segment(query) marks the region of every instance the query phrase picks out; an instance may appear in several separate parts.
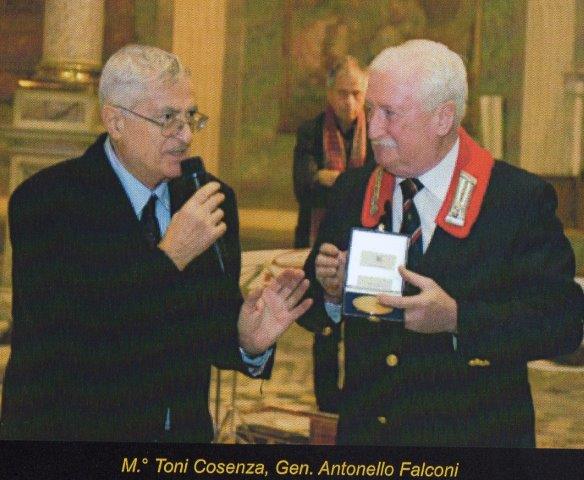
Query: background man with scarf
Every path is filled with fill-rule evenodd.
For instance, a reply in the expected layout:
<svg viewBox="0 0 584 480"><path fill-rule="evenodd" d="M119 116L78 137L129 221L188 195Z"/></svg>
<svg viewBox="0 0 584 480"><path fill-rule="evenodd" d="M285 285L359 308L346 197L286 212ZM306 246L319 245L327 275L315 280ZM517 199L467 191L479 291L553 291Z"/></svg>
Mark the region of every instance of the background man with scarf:
<svg viewBox="0 0 584 480"><path fill-rule="evenodd" d="M443 45L425 40L416 40L384 50L372 61L366 100L370 137L378 166L354 169L340 176L333 189L330 205L305 268L309 278L316 279L313 286L314 305L300 322L315 330L345 321L345 382L339 405L338 444L359 444L534 447L535 443L533 406L527 376L527 360L556 356L576 349L582 340L583 293L574 280L574 255L555 214L556 196L551 186L533 175L494 159L460 128L468 93L466 73L462 59ZM399 269L409 287L407 296L378 295L382 305L404 309L403 323L355 317L341 318L340 305L350 231L354 227L376 228L382 222L387 230L411 235L408 268Z"/></svg>
<svg viewBox="0 0 584 480"><path fill-rule="evenodd" d="M295 233L295 248L303 248L313 245L326 207L329 193L339 174L347 169L375 163L370 143L367 138L364 105L367 77L355 58L347 56L339 60L327 74L327 105L324 112L299 126L297 134L297 141L294 151L294 190L299 206L298 222ZM329 412L337 412L338 378L338 346L340 339L340 326L334 326L315 333L313 348L315 398L320 409Z"/></svg>

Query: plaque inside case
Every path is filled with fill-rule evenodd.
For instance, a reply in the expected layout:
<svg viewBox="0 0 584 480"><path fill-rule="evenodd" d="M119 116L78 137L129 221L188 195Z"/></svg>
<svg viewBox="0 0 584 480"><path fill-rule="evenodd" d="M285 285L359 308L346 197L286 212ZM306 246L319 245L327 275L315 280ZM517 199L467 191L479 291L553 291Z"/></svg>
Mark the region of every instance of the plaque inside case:
<svg viewBox="0 0 584 480"><path fill-rule="evenodd" d="M359 228L354 228L351 232L351 237L348 251L347 266L343 297L343 315L366 317L372 320L386 320L399 321L403 320L403 310L389 307L380 304L376 298L378 294L383 293L400 296L403 294L404 282L398 270L399 265L406 265L410 237L402 234Z"/></svg>

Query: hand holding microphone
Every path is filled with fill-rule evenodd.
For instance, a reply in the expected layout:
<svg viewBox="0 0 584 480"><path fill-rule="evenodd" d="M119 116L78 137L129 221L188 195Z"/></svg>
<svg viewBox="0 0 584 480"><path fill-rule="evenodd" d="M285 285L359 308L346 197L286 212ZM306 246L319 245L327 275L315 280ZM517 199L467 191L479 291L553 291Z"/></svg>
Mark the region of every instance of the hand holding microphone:
<svg viewBox="0 0 584 480"><path fill-rule="evenodd" d="M226 197L219 191L220 183L213 181L207 183L207 178L200 156L181 162L182 176L195 187L195 193L172 218L171 223L159 245L182 271L189 262L211 247L221 269L225 275L221 243L221 237L225 234L227 227L223 220L224 212L219 207ZM313 300L303 298L309 284L308 280L304 279L304 271L297 269L286 269L265 288L251 293L242 306L238 321L238 329L240 345L248 354L253 355L261 353L274 344L278 337L300 316L306 312Z"/></svg>
<svg viewBox="0 0 584 480"><path fill-rule="evenodd" d="M213 245L221 267L224 272L220 249L216 241L225 234L227 227L223 221L224 213L220 206L226 196L219 191L220 183L213 181L205 184L204 171L199 157L182 161L183 173L185 175L185 161L188 169L192 161L200 163L201 169L194 172L189 172L197 190L173 216L167 230L158 247L165 252L175 264L179 270L183 270L192 260L200 255Z"/></svg>

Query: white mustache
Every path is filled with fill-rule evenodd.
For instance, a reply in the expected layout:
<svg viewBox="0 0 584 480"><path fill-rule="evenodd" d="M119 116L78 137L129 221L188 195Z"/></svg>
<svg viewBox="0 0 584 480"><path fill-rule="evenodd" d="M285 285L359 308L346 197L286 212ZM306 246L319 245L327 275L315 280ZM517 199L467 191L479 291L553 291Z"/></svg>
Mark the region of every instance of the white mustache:
<svg viewBox="0 0 584 480"><path fill-rule="evenodd" d="M179 147L181 148L176 148L169 150L169 153L174 154L184 154L188 149L188 147Z"/></svg>
<svg viewBox="0 0 584 480"><path fill-rule="evenodd" d="M373 146L378 146L388 148L396 148L397 144L394 139L388 137L384 138L375 140L371 140L372 147Z"/></svg>

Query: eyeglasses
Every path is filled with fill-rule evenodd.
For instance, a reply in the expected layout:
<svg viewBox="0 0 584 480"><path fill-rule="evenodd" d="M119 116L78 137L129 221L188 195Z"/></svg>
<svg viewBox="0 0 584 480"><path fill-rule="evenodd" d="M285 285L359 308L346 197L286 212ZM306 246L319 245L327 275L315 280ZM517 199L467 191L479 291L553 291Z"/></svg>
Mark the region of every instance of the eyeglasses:
<svg viewBox="0 0 584 480"><path fill-rule="evenodd" d="M144 120L145 120L160 127L162 135L166 137L176 136L186 124L192 133L200 130L204 128L209 120L208 116L196 110L196 109L187 113L187 121L180 118L175 114L168 117L161 121L142 115L125 107L118 105L111 105L113 106Z"/></svg>

